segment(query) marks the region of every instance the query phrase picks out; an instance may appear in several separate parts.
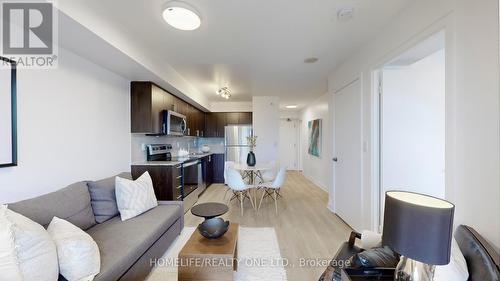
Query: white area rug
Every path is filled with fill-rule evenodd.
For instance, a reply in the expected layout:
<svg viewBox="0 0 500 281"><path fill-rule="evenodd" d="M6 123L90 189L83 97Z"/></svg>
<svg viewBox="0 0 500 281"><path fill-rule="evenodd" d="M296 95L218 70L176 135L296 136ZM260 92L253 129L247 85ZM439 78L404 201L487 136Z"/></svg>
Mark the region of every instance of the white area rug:
<svg viewBox="0 0 500 281"><path fill-rule="evenodd" d="M286 272L281 263L281 257L277 237L274 228L251 228L239 227L238 238L238 256L239 260L238 271L234 273L234 281L287 281ZM164 255L162 259L151 273L147 280L150 281L177 281L177 267L171 263L164 261L174 260L178 255L182 248L196 229L193 227L185 227L180 235L174 242Z"/></svg>

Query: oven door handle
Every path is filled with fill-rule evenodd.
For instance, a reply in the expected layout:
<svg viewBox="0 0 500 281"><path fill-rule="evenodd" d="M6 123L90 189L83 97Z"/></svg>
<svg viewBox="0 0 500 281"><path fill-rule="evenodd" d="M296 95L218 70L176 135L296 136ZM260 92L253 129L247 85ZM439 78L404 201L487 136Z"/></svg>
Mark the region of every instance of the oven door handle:
<svg viewBox="0 0 500 281"><path fill-rule="evenodd" d="M200 163L198 159L197 161L194 161L183 164L183 167L189 167L194 165L198 165Z"/></svg>

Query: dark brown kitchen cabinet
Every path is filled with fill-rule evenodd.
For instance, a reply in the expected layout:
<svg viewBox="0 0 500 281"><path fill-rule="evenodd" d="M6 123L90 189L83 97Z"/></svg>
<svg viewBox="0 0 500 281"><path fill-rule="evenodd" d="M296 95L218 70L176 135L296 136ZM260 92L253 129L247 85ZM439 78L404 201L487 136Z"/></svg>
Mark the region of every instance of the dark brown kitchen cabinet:
<svg viewBox="0 0 500 281"><path fill-rule="evenodd" d="M237 125L252 124L252 113L250 112L229 112L224 114L226 114L226 124L229 125Z"/></svg>
<svg viewBox="0 0 500 281"><path fill-rule="evenodd" d="M226 112L228 113L220 112L213 112L211 113L207 113L205 117L205 137L224 137L224 127L228 125L235 125L252 124L252 112Z"/></svg>
<svg viewBox="0 0 500 281"><path fill-rule="evenodd" d="M187 102L173 95L151 82L135 81L131 83L131 133L160 134L164 133L163 124L163 111L168 110L173 110L186 116L187 127L186 134L192 136L205 136L205 113Z"/></svg>
<svg viewBox="0 0 500 281"><path fill-rule="evenodd" d="M236 112L228 112L230 113L225 113L226 119L226 125L235 125L239 124L239 117L240 113Z"/></svg>
<svg viewBox="0 0 500 281"><path fill-rule="evenodd" d="M158 200L166 200L173 201L182 200L182 188L181 165L170 166L158 165L132 165L131 168L131 172L134 180L141 176L146 170L150 175L152 180L155 193Z"/></svg>
<svg viewBox="0 0 500 281"><path fill-rule="evenodd" d="M243 124L241 125L250 124L251 126L252 122L252 112L240 112L239 115L239 120L238 124Z"/></svg>
<svg viewBox="0 0 500 281"><path fill-rule="evenodd" d="M194 112L194 107L186 103L185 106L185 113L183 113L186 117L187 128L186 129L186 135L191 136L195 136L195 128L196 122Z"/></svg>
<svg viewBox="0 0 500 281"><path fill-rule="evenodd" d="M214 182L213 179L214 165L213 155L208 155L210 156L207 156L202 159L203 177L203 179L206 185L206 187L208 187Z"/></svg>
<svg viewBox="0 0 500 281"><path fill-rule="evenodd" d="M225 126L227 125L226 114L224 113L214 113L216 116L216 133L218 137L224 137L225 133Z"/></svg>
<svg viewBox="0 0 500 281"><path fill-rule="evenodd" d="M187 129L188 127L186 134L190 136L197 136L199 137L204 136L205 126L205 113L200 110L189 104L188 105L187 109L188 108L186 116L187 122Z"/></svg>
<svg viewBox="0 0 500 281"><path fill-rule="evenodd" d="M131 82L131 132L135 133L158 134L162 133L162 111L168 109L168 97L170 94L160 88L149 82Z"/></svg>
<svg viewBox="0 0 500 281"><path fill-rule="evenodd" d="M224 154L212 154L213 168L213 183L224 183L224 170L225 158Z"/></svg>
<svg viewBox="0 0 500 281"><path fill-rule="evenodd" d="M173 96L173 110L183 115L186 115L186 103L181 99L175 96Z"/></svg>
<svg viewBox="0 0 500 281"><path fill-rule="evenodd" d="M217 137L216 132L217 122L216 115L213 113L207 113L205 116L205 137Z"/></svg>
<svg viewBox="0 0 500 281"><path fill-rule="evenodd" d="M198 136L203 137L205 136L205 113L199 110L198 109L196 121L197 123Z"/></svg>

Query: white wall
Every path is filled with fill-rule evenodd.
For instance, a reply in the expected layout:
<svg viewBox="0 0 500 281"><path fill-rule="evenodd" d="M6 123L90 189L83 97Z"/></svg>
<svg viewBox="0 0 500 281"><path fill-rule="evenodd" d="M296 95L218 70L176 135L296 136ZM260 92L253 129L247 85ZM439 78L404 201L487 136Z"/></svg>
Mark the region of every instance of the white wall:
<svg viewBox="0 0 500 281"><path fill-rule="evenodd" d="M0 203L6 203L41 195L61 188L76 181L102 178L124 171L130 171L130 128L129 81L73 54L60 48L58 69L51 70L18 70L18 138L19 166L0 169Z"/></svg>
<svg viewBox="0 0 500 281"><path fill-rule="evenodd" d="M252 102L235 102L227 101L225 102L211 102L210 105L210 111L213 112L251 112L253 109Z"/></svg>
<svg viewBox="0 0 500 281"><path fill-rule="evenodd" d="M257 163L264 163L272 161L277 161L278 155L279 133L279 97L269 96L255 96L253 99L253 127L254 135L258 136L257 141L257 146L255 150Z"/></svg>
<svg viewBox="0 0 500 281"><path fill-rule="evenodd" d="M396 189L422 193L445 199L445 55L443 49L411 65L402 67L383 69L382 119L382 180L383 192Z"/></svg>
<svg viewBox="0 0 500 281"><path fill-rule="evenodd" d="M368 147L363 156L363 184L366 207L363 215L365 228L374 229L377 224L375 214L377 209L372 199L378 195L375 189L376 176L374 152L377 145L375 134L377 113L374 109L374 103L372 71L420 41L444 28L446 32L446 166L446 198L456 204L455 223L470 225L500 248L500 223L498 219L492 219L492 215L500 213L500 172L499 69L499 53L498 46L499 32L498 15L499 9L497 0L470 1L466 0L420 0L415 2L404 11L372 41L368 43L341 66L329 78L329 92L332 93L357 77L362 78L363 88L363 137Z"/></svg>
<svg viewBox="0 0 500 281"><path fill-rule="evenodd" d="M310 104L301 111L302 129L301 127L302 157L302 167L304 176L327 192L330 192L331 180L331 144L332 142L331 127L329 112L329 94L325 94ZM319 157L313 156L308 153L308 122L315 119L322 119L322 141L321 156Z"/></svg>

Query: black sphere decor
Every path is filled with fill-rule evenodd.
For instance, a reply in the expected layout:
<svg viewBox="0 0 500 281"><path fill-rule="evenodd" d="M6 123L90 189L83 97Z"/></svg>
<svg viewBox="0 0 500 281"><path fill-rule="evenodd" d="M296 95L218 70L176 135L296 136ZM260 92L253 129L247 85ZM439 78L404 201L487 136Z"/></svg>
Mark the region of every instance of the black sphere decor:
<svg viewBox="0 0 500 281"><path fill-rule="evenodd" d="M205 220L204 222L198 225L198 230L202 236L203 236L209 239L216 239L222 236L227 232L229 225L229 221L225 221L221 218L217 217L218 218L213 218Z"/></svg>
<svg viewBox="0 0 500 281"><path fill-rule="evenodd" d="M247 165L251 167L255 166L256 165L256 161L255 154L254 155L253 151L250 151L247 156Z"/></svg>

